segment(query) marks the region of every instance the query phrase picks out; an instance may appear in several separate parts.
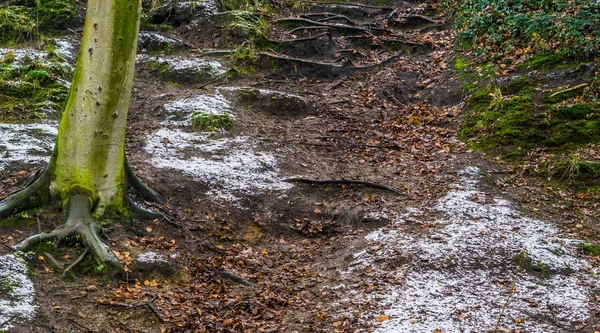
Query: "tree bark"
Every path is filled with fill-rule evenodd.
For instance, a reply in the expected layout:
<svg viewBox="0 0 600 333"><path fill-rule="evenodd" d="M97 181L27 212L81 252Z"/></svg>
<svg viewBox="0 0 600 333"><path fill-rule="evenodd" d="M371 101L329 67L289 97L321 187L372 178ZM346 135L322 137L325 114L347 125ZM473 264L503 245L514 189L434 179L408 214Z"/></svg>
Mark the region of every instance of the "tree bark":
<svg viewBox="0 0 600 333"><path fill-rule="evenodd" d="M60 122L54 158L50 189L51 195L66 204L71 196L78 194L88 196L94 217L121 215L129 215L125 199L126 192L125 157L125 138L127 114L131 96L141 9L141 0L89 0L81 46L67 103Z"/></svg>

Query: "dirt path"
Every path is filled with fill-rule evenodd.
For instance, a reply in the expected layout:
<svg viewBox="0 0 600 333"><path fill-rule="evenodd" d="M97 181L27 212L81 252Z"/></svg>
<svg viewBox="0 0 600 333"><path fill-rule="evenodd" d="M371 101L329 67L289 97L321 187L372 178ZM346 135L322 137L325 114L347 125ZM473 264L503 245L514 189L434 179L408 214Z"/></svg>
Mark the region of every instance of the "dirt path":
<svg viewBox="0 0 600 333"><path fill-rule="evenodd" d="M168 32L143 34L128 128L128 159L140 177L168 199L159 209L186 228L182 230L157 220L117 224L107 231L108 242L132 270L132 281L113 286L90 262L75 272L83 283L60 280L43 254L51 245L28 258L34 276L36 318L15 316L0 303L0 328L16 332L421 332L592 332L596 329L596 262L589 262L577 248L580 241L560 230L567 222L543 204L520 205L522 190L543 198L544 189L500 187L494 184L510 182L511 175L472 152L459 140L455 131L463 104L458 81L452 77L454 33L434 9L435 2L396 2L383 6L317 3L305 12L286 7L269 17L269 38L275 47L258 55L255 74L224 76L234 63L219 52L202 52L207 49L233 50L249 36L226 30L210 1L197 8L197 19ZM56 122L0 125L1 194L7 194L24 166L43 161L54 139ZM9 245L39 229L50 229L62 219L57 211L19 216L27 225L1 227L2 242ZM357 180L389 185L403 194L357 185L310 185L282 181L290 177ZM233 122L229 129L210 133L197 130L198 114ZM83 249L58 249L54 255L63 265L73 261ZM65 60L73 62L75 45L64 43ZM34 157L22 153L41 146Z"/></svg>

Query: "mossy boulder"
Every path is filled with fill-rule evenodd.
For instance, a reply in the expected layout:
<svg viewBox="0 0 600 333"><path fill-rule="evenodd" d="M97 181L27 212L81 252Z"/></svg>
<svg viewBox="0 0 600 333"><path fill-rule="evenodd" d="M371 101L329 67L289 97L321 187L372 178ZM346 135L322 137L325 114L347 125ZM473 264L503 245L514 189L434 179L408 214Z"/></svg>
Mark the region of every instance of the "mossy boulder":
<svg viewBox="0 0 600 333"><path fill-rule="evenodd" d="M540 97L536 89L538 83L526 77L519 77L499 87L486 86L475 92L466 102L467 109L460 130L461 139L468 140L471 147L498 154L510 160L519 160L535 149L542 148L553 154L564 154L589 144L600 144L600 120L593 106L585 103L579 103L568 105L552 104L547 97Z"/></svg>
<svg viewBox="0 0 600 333"><path fill-rule="evenodd" d="M35 33L35 22L29 15L29 8L22 6L9 6L0 8L0 44L17 44L31 38Z"/></svg>
<svg viewBox="0 0 600 333"><path fill-rule="evenodd" d="M228 97L233 99L235 103L243 107L251 108L257 111L266 112L273 115L280 116L301 116L313 113L315 110L314 105L304 98L293 94L289 94L276 91L259 89L249 87L231 88L222 87L218 88L219 92Z"/></svg>
<svg viewBox="0 0 600 333"><path fill-rule="evenodd" d="M210 19L216 11L216 7L212 1L173 1L162 5L154 9L150 9L150 16L149 23L156 25L163 25L165 24L176 27L187 24L197 19Z"/></svg>
<svg viewBox="0 0 600 333"><path fill-rule="evenodd" d="M40 28L47 31L54 30L58 30L76 26L80 23L78 20L77 11L75 5L75 1L69 0L38 0L37 10L35 14L37 18Z"/></svg>
<svg viewBox="0 0 600 333"><path fill-rule="evenodd" d="M71 74L71 69L59 61L54 62L36 57L32 58L24 50L18 50L17 56L13 51L4 54L0 59L0 119L9 122L43 118L58 119L68 93L66 83Z"/></svg>

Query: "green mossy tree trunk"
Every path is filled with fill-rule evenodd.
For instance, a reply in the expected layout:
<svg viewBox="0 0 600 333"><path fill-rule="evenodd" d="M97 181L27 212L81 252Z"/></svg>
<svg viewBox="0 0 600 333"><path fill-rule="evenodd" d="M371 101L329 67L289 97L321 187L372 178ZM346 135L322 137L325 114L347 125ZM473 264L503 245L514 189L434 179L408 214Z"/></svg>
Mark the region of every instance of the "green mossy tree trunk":
<svg viewBox="0 0 600 333"><path fill-rule="evenodd" d="M99 217L107 215L127 215L127 207L125 203L126 178L124 169L125 161L125 142L126 122L132 87L141 9L141 0L89 0L87 6L87 13L81 46L67 103L60 122L55 152L50 188L51 195L60 199L65 204L74 194L82 194L89 197L94 216Z"/></svg>

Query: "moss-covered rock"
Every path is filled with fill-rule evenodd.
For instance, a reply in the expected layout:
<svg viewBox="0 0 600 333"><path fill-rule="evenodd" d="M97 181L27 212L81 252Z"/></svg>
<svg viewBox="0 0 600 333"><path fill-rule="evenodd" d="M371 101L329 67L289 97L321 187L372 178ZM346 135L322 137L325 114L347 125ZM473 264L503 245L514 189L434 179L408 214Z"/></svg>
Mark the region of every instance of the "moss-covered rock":
<svg viewBox="0 0 600 333"><path fill-rule="evenodd" d="M77 12L75 6L75 2L72 0L38 0L37 10L35 14L37 18L40 28L44 30L56 30L74 26L78 23L77 18Z"/></svg>
<svg viewBox="0 0 600 333"><path fill-rule="evenodd" d="M31 57L21 49L17 57L13 51L5 53L0 62L0 119L11 122L32 119L46 118L57 119L66 99L68 91L66 83L71 74L71 69L58 61L54 62Z"/></svg>
<svg viewBox="0 0 600 333"><path fill-rule="evenodd" d="M525 77L519 77L501 87L495 87L493 92L488 85L475 92L466 102L467 110L460 131L461 136L464 140L468 140L472 148L479 149L498 154L510 160L518 160L534 149L543 148L549 153L560 154L567 153L591 143L596 144L600 143L600 119L591 105L583 103L577 103L569 106L555 105L548 102L548 98L542 98L542 102L534 101L533 95L536 91L537 83ZM500 91L510 95L501 97Z"/></svg>
<svg viewBox="0 0 600 333"><path fill-rule="evenodd" d="M0 8L0 45L13 45L24 41L32 37L35 33L35 21L30 17L28 8L23 6L8 6L6 7Z"/></svg>

